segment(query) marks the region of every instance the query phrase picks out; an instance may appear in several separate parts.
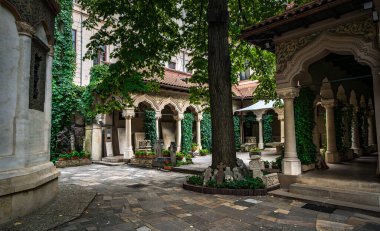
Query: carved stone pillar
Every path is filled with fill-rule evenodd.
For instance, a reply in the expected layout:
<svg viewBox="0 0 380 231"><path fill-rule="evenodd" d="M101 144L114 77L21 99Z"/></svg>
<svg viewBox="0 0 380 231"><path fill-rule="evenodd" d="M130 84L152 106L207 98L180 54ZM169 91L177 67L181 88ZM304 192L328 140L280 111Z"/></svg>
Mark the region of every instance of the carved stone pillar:
<svg viewBox="0 0 380 231"><path fill-rule="evenodd" d="M322 105L326 110L326 130L327 142L326 161L329 163L336 163L340 161L339 152L338 154L336 143L335 121L334 118L334 108L336 105L336 100L334 99L322 99L321 101Z"/></svg>
<svg viewBox="0 0 380 231"><path fill-rule="evenodd" d="M161 112L157 112L157 110L155 115L156 131L156 136L158 141L160 138L159 122L159 121L161 118L162 117ZM153 145L152 143L151 145Z"/></svg>
<svg viewBox="0 0 380 231"><path fill-rule="evenodd" d="M135 115L134 109L132 108L128 108L125 110L123 110L122 114L126 121L126 149L124 153L124 159L129 159L133 158L134 154L132 144L132 135L131 120Z"/></svg>
<svg viewBox="0 0 380 231"><path fill-rule="evenodd" d="M370 110L367 116L368 126L368 145L369 147L373 147L376 143L374 136L374 128L373 124L374 110L372 110L374 109Z"/></svg>
<svg viewBox="0 0 380 231"><path fill-rule="evenodd" d="M361 156L362 152L359 141L359 127L357 115L358 109L358 105L356 95L354 91L351 91L350 102L350 103L353 107L352 124L351 130L352 134L352 144L351 148L353 152L359 156Z"/></svg>
<svg viewBox="0 0 380 231"><path fill-rule="evenodd" d="M91 149L92 151L91 155L93 160L95 160L100 161L102 158L103 144L102 133L102 125L104 121L103 120L103 115L97 115L96 117L97 123L93 124L92 132L92 136L91 141L92 141L92 145Z"/></svg>
<svg viewBox="0 0 380 231"><path fill-rule="evenodd" d="M201 150L202 149L201 140L201 121L203 118L202 114L200 113L199 113L196 119L196 137L198 150Z"/></svg>
<svg viewBox="0 0 380 231"><path fill-rule="evenodd" d="M177 152L181 151L181 144L182 132L181 123L184 117L185 116L181 113L180 113L176 116L174 116L174 118L176 121L177 122L176 127L176 140L177 148Z"/></svg>
<svg viewBox="0 0 380 231"><path fill-rule="evenodd" d="M256 119L259 123L259 131L258 148L260 149L264 149L263 131L263 115L265 112L265 110L256 110L258 111L254 111L255 116L256 114Z"/></svg>
<svg viewBox="0 0 380 231"><path fill-rule="evenodd" d="M373 102L375 110L375 120L376 126L377 140L378 162L376 174L380 175L380 66L377 67L372 69L373 81L374 101L375 102Z"/></svg>
<svg viewBox="0 0 380 231"><path fill-rule="evenodd" d="M283 173L286 175L297 175L301 174L301 163L297 156L296 145L295 127L294 114L294 98L298 96L299 92L299 89L292 87L288 88L277 89L278 94L284 101L284 106L285 128L285 152L283 161L282 165Z"/></svg>

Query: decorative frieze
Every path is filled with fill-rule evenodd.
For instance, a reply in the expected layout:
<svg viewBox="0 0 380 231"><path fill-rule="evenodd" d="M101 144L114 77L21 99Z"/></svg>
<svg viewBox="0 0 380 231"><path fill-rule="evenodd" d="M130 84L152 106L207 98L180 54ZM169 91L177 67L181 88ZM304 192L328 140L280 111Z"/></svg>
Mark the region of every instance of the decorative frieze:
<svg viewBox="0 0 380 231"><path fill-rule="evenodd" d="M358 21L354 21L338 25L338 26L314 32L305 36L290 40L281 42L276 45L276 51L275 51L277 58L276 63L277 71L278 73L282 72L285 68L288 61L299 51L317 38L320 34L325 33L354 36L360 36L366 42L372 42L376 35L376 26L370 17Z"/></svg>

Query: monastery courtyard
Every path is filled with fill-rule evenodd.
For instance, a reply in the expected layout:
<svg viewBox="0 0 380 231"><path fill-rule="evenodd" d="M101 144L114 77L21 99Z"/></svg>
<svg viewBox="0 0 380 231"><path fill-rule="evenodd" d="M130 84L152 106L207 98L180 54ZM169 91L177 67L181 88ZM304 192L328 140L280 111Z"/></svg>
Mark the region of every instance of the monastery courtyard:
<svg viewBox="0 0 380 231"><path fill-rule="evenodd" d="M380 230L380 218L365 214L359 211L324 207L313 207L306 203L299 201L270 196L260 197L246 197L202 194L182 189L182 184L188 175L180 173L132 167L128 165L115 166L93 165L64 168L60 169L59 185L60 191L55 200L46 207L32 214L4 225L0 226L0 230L46 230L60 224L51 230L73 231L78 230L145 230L280 230Z"/></svg>

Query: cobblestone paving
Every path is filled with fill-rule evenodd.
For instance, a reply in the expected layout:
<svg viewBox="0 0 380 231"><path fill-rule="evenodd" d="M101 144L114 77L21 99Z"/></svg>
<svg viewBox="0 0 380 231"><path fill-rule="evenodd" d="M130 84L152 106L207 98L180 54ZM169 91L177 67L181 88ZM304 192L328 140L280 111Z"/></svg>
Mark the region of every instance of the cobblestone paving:
<svg viewBox="0 0 380 231"><path fill-rule="evenodd" d="M86 230L90 231L95 230L136 230L140 231L157 230L252 230L380 230L380 219L375 217L344 210L337 209L331 213L327 213L301 208L306 203L272 197L242 197L201 194L184 190L180 186L187 176L183 174L155 170L134 168L126 165L113 167L97 165L61 169L60 185L75 184L96 190L98 194L81 217L54 229L63 231Z"/></svg>

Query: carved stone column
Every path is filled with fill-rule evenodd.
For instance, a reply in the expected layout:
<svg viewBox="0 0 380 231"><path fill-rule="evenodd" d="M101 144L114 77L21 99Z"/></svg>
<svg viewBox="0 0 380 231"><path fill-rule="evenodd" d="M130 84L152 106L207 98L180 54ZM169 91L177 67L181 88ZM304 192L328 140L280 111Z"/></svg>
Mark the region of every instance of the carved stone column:
<svg viewBox="0 0 380 231"><path fill-rule="evenodd" d="M132 135L131 120L135 115L134 109L132 108L128 108L125 110L123 110L122 115L125 118L126 122L126 145L124 155L124 159L129 159L133 158L134 154L132 144Z"/></svg>
<svg viewBox="0 0 380 231"><path fill-rule="evenodd" d="M260 149L264 149L263 133L263 122L262 115L258 116L257 115L256 119L259 123L259 137L258 148Z"/></svg>
<svg viewBox="0 0 380 231"><path fill-rule="evenodd" d="M177 123L176 128L176 140L177 148L177 152L181 151L181 144L182 132L181 123L184 117L185 116L181 113L180 113L176 116L174 116L174 120L175 119Z"/></svg>
<svg viewBox="0 0 380 231"><path fill-rule="evenodd" d="M96 116L96 119L97 123L93 124L92 133L92 139L91 137L92 145L91 149L92 151L91 156L93 160L98 160L99 162L102 158L103 145L102 132L103 117L104 116L99 114L99 115Z"/></svg>
<svg viewBox="0 0 380 231"><path fill-rule="evenodd" d="M326 130L327 142L326 161L329 163L336 163L340 161L339 152L338 154L336 143L335 121L334 118L334 108L336 105L336 100L334 99L323 99L321 100L321 104L326 110Z"/></svg>
<svg viewBox="0 0 380 231"><path fill-rule="evenodd" d="M352 134L352 144L351 148L353 152L359 156L361 156L362 152L359 141L359 128L357 115L358 109L358 105L356 95L354 91L351 91L350 102L350 103L353 107L352 124L351 130Z"/></svg>
<svg viewBox="0 0 380 231"><path fill-rule="evenodd" d="M202 114L200 113L199 112L196 118L196 137L198 150L201 150L202 149L201 140L201 121L203 118Z"/></svg>
<svg viewBox="0 0 380 231"><path fill-rule="evenodd" d="M374 136L374 128L373 123L374 111L373 109L369 111L367 116L368 126L368 145L369 147L373 147L376 143L374 142L376 142Z"/></svg>
<svg viewBox="0 0 380 231"><path fill-rule="evenodd" d="M296 145L295 127L294 114L294 98L298 96L299 92L299 89L292 87L288 88L277 89L278 94L284 101L284 106L285 128L285 152L283 161L282 165L283 173L286 175L297 175L301 174L301 163L297 156Z"/></svg>
<svg viewBox="0 0 380 231"><path fill-rule="evenodd" d="M156 130L156 136L158 141L160 138L159 122L159 121L161 118L162 117L161 112L157 111L156 112L155 116ZM151 145L153 145L152 143Z"/></svg>

